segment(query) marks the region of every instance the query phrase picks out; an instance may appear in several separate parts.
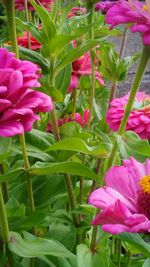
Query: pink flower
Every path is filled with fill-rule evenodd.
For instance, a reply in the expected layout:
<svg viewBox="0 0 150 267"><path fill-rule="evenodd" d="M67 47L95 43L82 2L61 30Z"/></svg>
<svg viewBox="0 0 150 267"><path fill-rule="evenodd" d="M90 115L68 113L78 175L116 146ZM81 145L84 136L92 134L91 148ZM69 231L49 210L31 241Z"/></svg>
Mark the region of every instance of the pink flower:
<svg viewBox="0 0 150 267"><path fill-rule="evenodd" d="M93 222L94 225L102 225L103 231L109 232L112 234L118 234L122 232L130 232L134 233L139 232L150 232L150 161L149 159L143 164L137 161L133 157L128 160L123 160L123 166L115 166L108 170L105 176L105 180L106 186L100 188L92 192L89 198L89 203L102 210L97 214Z"/></svg>
<svg viewBox="0 0 150 267"><path fill-rule="evenodd" d="M23 47L28 48L28 34L27 32L23 32L23 36L19 36L17 39L18 43L18 45ZM31 35L31 32L29 35L31 45L31 49L33 50L37 50L41 48L41 44Z"/></svg>
<svg viewBox="0 0 150 267"><path fill-rule="evenodd" d="M83 75L88 76L86 75L91 75L92 72L91 65L90 53L88 52L83 55L83 56L76 60L72 63L72 72L70 85L68 89L68 93L71 93L73 89L77 88L79 82L79 78ZM104 85L104 79L103 81L102 76L96 69L95 72L95 78L98 80L101 85ZM95 64L97 63L95 59Z"/></svg>
<svg viewBox="0 0 150 267"><path fill-rule="evenodd" d="M16 59L14 54L10 52L3 48L0 48L0 136L7 137L11 137L31 130L34 122L39 119L39 116L35 113L40 112L46 112L52 110L52 105L51 98L44 94L30 89L34 87L39 87L40 85L38 81L38 74L37 76L38 67L34 64L28 61L23 61Z"/></svg>
<svg viewBox="0 0 150 267"><path fill-rule="evenodd" d="M78 16L86 14L86 8L78 7L73 7L70 11L67 17L68 18L75 17L73 16Z"/></svg>
<svg viewBox="0 0 150 267"><path fill-rule="evenodd" d="M111 7L115 4L116 1L115 0L113 1L100 1L96 3L95 7L95 11L100 11L100 10L104 12L107 12L110 8Z"/></svg>
<svg viewBox="0 0 150 267"><path fill-rule="evenodd" d="M36 1L39 5L39 3L49 11L51 11L51 7L53 3L53 0L35 0L35 3ZM20 11L23 10L25 10L25 1L23 0L15 0L15 8ZM34 11L34 8L30 2L30 0L28 0L28 7L30 11Z"/></svg>
<svg viewBox="0 0 150 267"><path fill-rule="evenodd" d="M143 139L150 139L150 95L147 95L143 92L139 92L136 96L132 109L132 110L129 116L126 128L126 130L130 130L135 132L136 133ZM120 98L116 98L112 100L111 104L106 117L106 120L109 126L112 130L117 131L118 129L123 116L124 112L128 99L129 95Z"/></svg>
<svg viewBox="0 0 150 267"><path fill-rule="evenodd" d="M143 43L146 45L150 45L150 6L148 1L146 1L147 4L139 2L140 1L134 0L127 1L123 0L120 0L109 9L106 15L106 22L111 25L111 30L115 25L130 23L129 26L131 31L134 32L140 32L142 36Z"/></svg>
<svg viewBox="0 0 150 267"><path fill-rule="evenodd" d="M83 127L85 127L87 125L89 118L90 111L87 109L84 111L83 118L80 113L70 114L69 113L68 117L66 117L58 119L58 126L60 127L64 124L68 122L72 122L74 121L81 125ZM47 132L52 132L52 126L50 122L47 126Z"/></svg>

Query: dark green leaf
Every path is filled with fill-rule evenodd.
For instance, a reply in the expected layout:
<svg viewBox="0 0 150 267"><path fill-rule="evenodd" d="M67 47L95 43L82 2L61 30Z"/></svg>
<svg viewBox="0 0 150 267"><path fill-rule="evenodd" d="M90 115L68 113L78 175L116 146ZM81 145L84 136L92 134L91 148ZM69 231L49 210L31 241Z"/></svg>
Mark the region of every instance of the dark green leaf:
<svg viewBox="0 0 150 267"><path fill-rule="evenodd" d="M42 175L52 173L68 173L74 175L82 176L98 181L98 176L91 170L86 166L80 163L76 162L75 162L70 161L66 162L48 163L38 162L29 169L31 170L29 170L31 174Z"/></svg>
<svg viewBox="0 0 150 267"><path fill-rule="evenodd" d="M129 243L139 250L139 251L145 255L145 256L150 257L150 245L144 241L140 235L135 233L122 233L116 236L117 237L121 239L121 240Z"/></svg>

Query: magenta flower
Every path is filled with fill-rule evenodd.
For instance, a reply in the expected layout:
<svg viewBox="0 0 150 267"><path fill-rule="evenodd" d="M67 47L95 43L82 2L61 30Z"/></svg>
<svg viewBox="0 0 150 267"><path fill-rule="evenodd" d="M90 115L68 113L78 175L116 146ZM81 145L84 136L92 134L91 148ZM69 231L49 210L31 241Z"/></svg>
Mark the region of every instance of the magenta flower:
<svg viewBox="0 0 150 267"><path fill-rule="evenodd" d="M23 36L21 36L17 37L18 45L26 48L30 48L27 46L29 46L28 41L28 34L27 32L23 32ZM35 39L37 38L34 38L31 34L31 32L29 35L31 47L32 50L37 50L41 48L41 44Z"/></svg>
<svg viewBox="0 0 150 267"><path fill-rule="evenodd" d="M35 0L35 3L36 1L39 5L39 3L49 11L51 11L51 7L54 1L52 0ZM25 1L23 0L15 0L15 8L20 11L23 10L25 10ZM30 11L34 11L34 8L30 2L30 0L28 0L28 7Z"/></svg>
<svg viewBox="0 0 150 267"><path fill-rule="evenodd" d="M82 75L87 76L87 75L91 75L92 72L91 65L90 53L88 52L83 55L83 56L76 60L72 63L72 72L70 85L68 89L68 93L71 93L73 89L77 88L78 87L79 79ZM102 85L104 85L104 81L101 74L96 70L95 71L95 77L99 82ZM95 59L95 61L95 66L97 63Z"/></svg>
<svg viewBox="0 0 150 267"><path fill-rule="evenodd" d="M116 1L115 0L113 1L100 1L95 4L95 11L100 11L100 10L104 12L107 12L110 8L111 7L115 4Z"/></svg>
<svg viewBox="0 0 150 267"><path fill-rule="evenodd" d="M141 163L132 158L123 161L123 166L115 166L108 170L105 176L105 182L106 186L100 188L92 192L89 198L89 203L102 210L97 214L95 218L92 223L95 225L102 225L103 231L109 232L112 234L118 234L122 232L130 232L134 233L139 232L150 232L150 160L147 159L146 163Z"/></svg>
<svg viewBox="0 0 150 267"><path fill-rule="evenodd" d="M52 105L51 98L44 94L30 89L31 88L40 86L38 79L37 71L39 70L36 65L28 61L23 61L16 59L14 54L8 51L4 48L0 48L0 136L7 137L11 137L31 130L34 122L39 119L39 116L35 113L40 112L46 112L52 110Z"/></svg>
<svg viewBox="0 0 150 267"><path fill-rule="evenodd" d="M83 118L80 113L70 114L69 113L68 117L66 117L58 119L58 126L60 127L64 124L68 122L72 122L74 121L81 125L83 127L85 127L87 125L89 118L90 113L89 109L87 109L84 111ZM52 132L52 126L50 122L47 126L47 132Z"/></svg>
<svg viewBox="0 0 150 267"><path fill-rule="evenodd" d="M78 16L86 14L86 8L82 7L73 7L70 11L67 17L68 18L75 17L73 16Z"/></svg>
<svg viewBox="0 0 150 267"><path fill-rule="evenodd" d="M129 26L131 31L134 32L140 32L142 36L142 38L144 45L150 45L150 7L148 1L146 1L146 5L136 0L124 1L126 0L120 0L110 8L106 14L106 22L111 25L111 30L115 25L130 23Z"/></svg>
<svg viewBox="0 0 150 267"><path fill-rule="evenodd" d="M136 96L132 109L132 110L129 116L126 128L126 130L130 130L133 131L139 135L141 139L150 139L150 95L148 95L143 92L139 92ZM110 107L107 114L106 119L107 122L110 128L115 131L118 131L119 126L121 122L128 99L129 95L119 98L114 98L110 104Z"/></svg>

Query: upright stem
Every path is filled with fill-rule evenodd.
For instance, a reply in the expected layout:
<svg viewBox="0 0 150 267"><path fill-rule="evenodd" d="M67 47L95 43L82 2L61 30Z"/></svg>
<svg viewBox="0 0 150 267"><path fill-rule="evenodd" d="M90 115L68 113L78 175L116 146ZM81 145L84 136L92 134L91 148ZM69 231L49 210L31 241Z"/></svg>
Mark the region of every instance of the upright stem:
<svg viewBox="0 0 150 267"><path fill-rule="evenodd" d="M10 238L9 235L9 229L7 217L5 206L2 192L1 187L0 185L0 219L1 229L3 242L6 244L8 243Z"/></svg>
<svg viewBox="0 0 150 267"><path fill-rule="evenodd" d="M4 0L4 2L6 10L7 17L8 23L9 32L12 46L13 51L16 53L16 57L19 57L19 55L17 43L17 39L16 30L15 19L14 2L14 0Z"/></svg>
<svg viewBox="0 0 150 267"><path fill-rule="evenodd" d="M88 128L90 128L92 120L92 115L94 103L95 91L95 67L94 62L95 54L93 50L90 51L91 65L91 87L89 103L90 105L90 109L89 107L90 112L88 124ZM89 13L90 13L88 17L88 21L89 25L92 25L93 22L93 16L94 10L93 12L94 7L92 3L89 3L91 2L87 0L86 2L87 6L87 9ZM94 39L94 28L95 27L91 26L91 28L89 32L89 39Z"/></svg>
<svg viewBox="0 0 150 267"><path fill-rule="evenodd" d="M25 7L25 13L26 21L29 22L30 21L29 14L28 4L28 0L26 0L24 1ZM27 31L28 44L28 48L31 49L31 42L30 37L31 35L29 31Z"/></svg>
<svg viewBox="0 0 150 267"><path fill-rule="evenodd" d="M150 58L150 47L148 46L144 46L139 64L131 89L127 105L126 106L124 114L118 131L117 134L122 136L123 132L124 133L128 119L128 118L130 114L135 97L138 90L144 73L148 62ZM113 164L115 156L117 149L117 141L115 141L109 158L107 164L107 169L111 167Z"/></svg>
<svg viewBox="0 0 150 267"><path fill-rule="evenodd" d="M33 192L32 184L32 180L29 174L27 174L27 183L28 193L30 208L33 213L35 209L34 201ZM23 156L25 169L27 170L31 167L30 166L27 154L26 148L25 137L23 133L21 136L20 134L20 141L22 149L22 154Z"/></svg>
<svg viewBox="0 0 150 267"><path fill-rule="evenodd" d="M64 175L65 179L65 183L68 194L70 206L71 206L71 210L75 209L76 207L76 199L74 193L74 191L70 175L68 174L66 174ZM50 113L50 115L52 126L54 136L56 141L60 141L61 139L58 125L57 121L56 110L54 100L53 103L53 109ZM50 87L55 87L55 81L54 68L54 64L55 62L53 58L51 58L50 65L50 70L49 83ZM77 216L73 214L73 216L72 214L73 220L75 225L78 226L78 220Z"/></svg>
<svg viewBox="0 0 150 267"><path fill-rule="evenodd" d="M8 23L9 27L10 35L12 46L13 51L16 53L16 57L19 58L19 53L17 44L16 33L15 17L14 8L14 1L12 0L8 0L10 1L5 1L6 10L7 14ZM21 136L20 134L20 139L22 150L23 157L24 161L25 169L28 170L30 166L26 150L25 137L23 133ZM30 203L31 210L33 211L35 210L34 203L33 193L32 186L32 182L31 177L28 176L27 180L28 184L29 201Z"/></svg>
<svg viewBox="0 0 150 267"><path fill-rule="evenodd" d="M2 190L4 201L4 203L7 203L8 199L8 191L7 182L2 182L1 187L2 185ZM4 166L2 162L0 165L0 173L4 174Z"/></svg>
<svg viewBox="0 0 150 267"><path fill-rule="evenodd" d="M127 32L128 30L126 26L123 33L123 35L122 40L119 53L119 58L122 59L124 55L125 49L127 38Z"/></svg>

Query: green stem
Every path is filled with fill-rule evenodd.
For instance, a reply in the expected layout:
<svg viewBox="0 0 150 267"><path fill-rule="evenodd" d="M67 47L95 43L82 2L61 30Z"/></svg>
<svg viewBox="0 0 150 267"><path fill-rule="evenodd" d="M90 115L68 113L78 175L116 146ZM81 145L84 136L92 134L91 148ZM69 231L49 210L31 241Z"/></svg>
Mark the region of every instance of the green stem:
<svg viewBox="0 0 150 267"><path fill-rule="evenodd" d="M28 0L25 0L24 5L25 3L25 15L27 23L30 21L29 11L28 6ZM30 36L31 36L29 31L27 31L28 44L28 48L31 49L31 43Z"/></svg>
<svg viewBox="0 0 150 267"><path fill-rule="evenodd" d="M131 251L127 251L126 262L126 267L130 266L131 260L131 255L132 257Z"/></svg>
<svg viewBox="0 0 150 267"><path fill-rule="evenodd" d="M27 172L27 183L28 193L29 201L31 212L34 212L35 210L34 199L33 195L32 180L29 174ZM30 167L30 166L27 154L26 148L25 137L23 133L21 136L20 134L20 141L22 149L22 154L23 156L25 169L28 171L28 170Z"/></svg>
<svg viewBox="0 0 150 267"><path fill-rule="evenodd" d="M7 182L2 182L1 187L2 185L2 190L4 201L4 203L7 203L8 199L8 191ZM4 166L2 162L0 165L0 173L3 174L4 174Z"/></svg>
<svg viewBox="0 0 150 267"><path fill-rule="evenodd" d="M14 2L14 0L4 0L4 2L6 10L7 18L8 22L8 26L9 30L11 43L12 45L12 49L15 53L17 58L19 57L19 55L17 43L17 39L16 30L15 19Z"/></svg>
<svg viewBox="0 0 150 267"><path fill-rule="evenodd" d="M71 209L72 210L74 210L76 207L76 199L74 193L74 191L71 178L69 174L66 174L64 175L65 179L65 183L68 194L69 201ZM53 109L50 113L50 116L52 125L53 133L56 141L60 141L61 139L58 125L57 121L56 110L54 100L53 103ZM51 58L50 63L50 69L49 84L50 88L56 87L55 86L55 81L54 68L54 64L55 62L53 58ZM78 218L75 214L72 215L73 219L75 225L78 226L79 222L78 223Z"/></svg>
<svg viewBox="0 0 150 267"><path fill-rule="evenodd" d="M95 66L94 62L95 54L93 50L90 51L91 65L91 89L89 102L90 106L89 108L90 112L88 124L88 128L90 128L92 120L92 115L94 103L95 91ZM89 13L88 20L88 24L92 26L93 21L94 8L93 4L90 3L90 1L86 1L87 7L87 9ZM89 32L89 39L94 39L94 28L95 27L91 26L91 28Z"/></svg>
<svg viewBox="0 0 150 267"><path fill-rule="evenodd" d="M72 111L73 115L73 117L76 112L76 107L77 93L77 89L73 89L72 96L73 107Z"/></svg>
<svg viewBox="0 0 150 267"><path fill-rule="evenodd" d="M90 250L94 253L96 250L96 243L97 233L98 227L97 226L93 226L92 235L90 247Z"/></svg>
<svg viewBox="0 0 150 267"><path fill-rule="evenodd" d="M148 62L150 58L150 47L148 46L144 46L139 64L131 89L127 105L126 106L124 114L118 131L117 134L122 136L123 132L124 133L128 119L128 118L130 114L135 97L138 90L144 73ZM115 156L117 149L117 141L115 140L110 156L107 163L107 169L111 167L113 164Z"/></svg>
<svg viewBox="0 0 150 267"><path fill-rule="evenodd" d="M6 244L8 243L10 239L9 234L9 229L7 217L5 206L1 187L0 185L0 219L1 229L3 242Z"/></svg>
<svg viewBox="0 0 150 267"><path fill-rule="evenodd" d="M117 86L118 82L117 84L117 81L113 81L115 82L112 82L112 85L110 93L109 106L111 102L114 98L116 94Z"/></svg>
<svg viewBox="0 0 150 267"><path fill-rule="evenodd" d="M116 246L117 250L117 267L120 267L121 265L121 240L119 239L115 240L118 242L116 244L117 248Z"/></svg>
<svg viewBox="0 0 150 267"><path fill-rule="evenodd" d="M119 58L122 59L124 55L125 49L127 38L127 33L128 29L129 28L125 27L122 38L122 40L119 53Z"/></svg>

